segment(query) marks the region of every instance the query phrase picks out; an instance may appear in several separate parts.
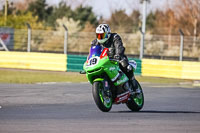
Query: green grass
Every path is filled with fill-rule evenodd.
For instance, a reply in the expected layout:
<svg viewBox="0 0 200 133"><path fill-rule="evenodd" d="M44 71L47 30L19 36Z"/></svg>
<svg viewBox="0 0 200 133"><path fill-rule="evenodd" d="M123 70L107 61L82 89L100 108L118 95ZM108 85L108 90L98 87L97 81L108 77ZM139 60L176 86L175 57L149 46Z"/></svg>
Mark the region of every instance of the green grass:
<svg viewBox="0 0 200 133"><path fill-rule="evenodd" d="M59 72L41 71L37 71L19 70L14 69L16 70L8 69L10 70L5 69L4 70L0 70L0 83L17 83L28 84L33 83L50 82L87 82L86 76L84 75L80 75L79 73L67 72Z"/></svg>
<svg viewBox="0 0 200 133"><path fill-rule="evenodd" d="M13 69L0 69L0 83L12 83L29 84L34 83L53 82L77 82L75 83L82 82L87 82L86 76L84 74L80 74L77 72L60 72L42 71L23 70ZM188 82L188 80L174 79L163 78L159 78L147 77L137 76L136 79L140 82L156 83L163 84L176 84L182 82Z"/></svg>

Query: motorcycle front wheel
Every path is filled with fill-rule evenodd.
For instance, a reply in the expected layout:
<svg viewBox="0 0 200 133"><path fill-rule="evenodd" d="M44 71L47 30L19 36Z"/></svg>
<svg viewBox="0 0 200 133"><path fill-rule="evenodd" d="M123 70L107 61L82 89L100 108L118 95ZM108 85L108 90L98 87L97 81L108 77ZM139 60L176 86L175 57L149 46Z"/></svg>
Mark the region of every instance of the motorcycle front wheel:
<svg viewBox="0 0 200 133"><path fill-rule="evenodd" d="M92 92L94 100L97 106L101 111L105 112L109 112L111 110L112 106L112 98L105 95L104 90L103 83L101 82L94 82L92 88Z"/></svg>
<svg viewBox="0 0 200 133"><path fill-rule="evenodd" d="M142 89L142 88L137 80L136 79L137 86L138 86L136 94L135 94L132 96L130 98L126 104L128 108L132 111L140 111L142 108L144 104L144 95Z"/></svg>

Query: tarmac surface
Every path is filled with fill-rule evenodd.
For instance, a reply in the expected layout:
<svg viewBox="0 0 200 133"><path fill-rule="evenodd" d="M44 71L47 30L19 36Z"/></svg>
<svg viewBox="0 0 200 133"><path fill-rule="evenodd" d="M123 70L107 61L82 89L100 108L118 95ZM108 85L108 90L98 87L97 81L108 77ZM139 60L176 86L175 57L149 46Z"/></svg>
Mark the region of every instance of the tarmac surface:
<svg viewBox="0 0 200 133"><path fill-rule="evenodd" d="M101 112L96 106L93 100L91 86L89 83L50 83L46 84L0 84L0 133L104 133L126 133L130 132L145 133L200 133L200 87L187 87L152 84L142 84L145 98L145 103L143 109L139 112L131 112L124 104L114 105L111 111L107 113Z"/></svg>

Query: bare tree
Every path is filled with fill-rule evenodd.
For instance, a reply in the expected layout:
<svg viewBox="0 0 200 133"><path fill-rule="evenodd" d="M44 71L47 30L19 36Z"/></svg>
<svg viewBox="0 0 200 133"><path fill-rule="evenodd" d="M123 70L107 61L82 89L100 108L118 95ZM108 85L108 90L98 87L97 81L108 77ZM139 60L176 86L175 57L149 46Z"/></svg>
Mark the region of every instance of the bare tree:
<svg viewBox="0 0 200 133"><path fill-rule="evenodd" d="M140 0L140 3L144 3L142 2L145 1L145 0ZM151 2L151 0L146 0L148 2Z"/></svg>
<svg viewBox="0 0 200 133"><path fill-rule="evenodd" d="M173 9L177 12L178 17L181 19L180 22L181 23L186 22L189 24L187 25L192 25L193 30L188 27L187 32L188 34L189 32L189 34L194 36L193 43L194 41L193 46L197 45L196 44L196 38L198 34L197 28L198 24L199 22L200 24L200 0L176 0L176 4L174 5L177 7ZM185 24L182 25L185 26Z"/></svg>
<svg viewBox="0 0 200 133"><path fill-rule="evenodd" d="M69 5L73 8L75 8L81 5L85 5L86 4L88 0L63 0L61 1L66 2L67 5Z"/></svg>
<svg viewBox="0 0 200 133"><path fill-rule="evenodd" d="M14 1L14 4L17 10L26 10L31 2L37 1L35 0L24 0L22 1Z"/></svg>

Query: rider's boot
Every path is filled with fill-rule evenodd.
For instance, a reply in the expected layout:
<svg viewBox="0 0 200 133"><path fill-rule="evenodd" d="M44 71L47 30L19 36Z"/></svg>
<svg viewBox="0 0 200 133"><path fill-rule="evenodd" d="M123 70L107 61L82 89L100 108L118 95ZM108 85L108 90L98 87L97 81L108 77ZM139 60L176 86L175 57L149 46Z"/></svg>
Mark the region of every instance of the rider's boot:
<svg viewBox="0 0 200 133"><path fill-rule="evenodd" d="M120 61L120 69L126 74L129 79L129 80L132 84L133 88L133 91L136 92L138 88L138 85L134 76L133 70L134 71L133 67L128 63L128 60L124 59Z"/></svg>
<svg viewBox="0 0 200 133"><path fill-rule="evenodd" d="M129 79L133 86L133 91L137 92L135 91L138 89L138 85L133 72L133 67L130 65L128 65L127 68L127 75Z"/></svg>

